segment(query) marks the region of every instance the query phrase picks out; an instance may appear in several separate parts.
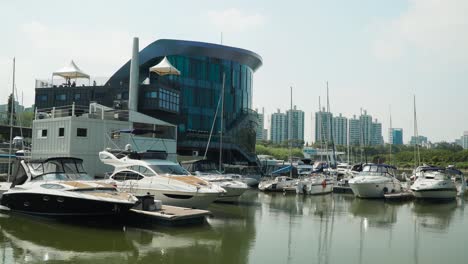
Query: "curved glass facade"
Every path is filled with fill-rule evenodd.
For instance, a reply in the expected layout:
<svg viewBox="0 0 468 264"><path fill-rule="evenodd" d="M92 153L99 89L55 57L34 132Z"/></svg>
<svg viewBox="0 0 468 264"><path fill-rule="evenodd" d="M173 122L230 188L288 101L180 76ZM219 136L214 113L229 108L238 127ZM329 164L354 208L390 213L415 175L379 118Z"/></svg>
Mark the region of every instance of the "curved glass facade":
<svg viewBox="0 0 468 264"><path fill-rule="evenodd" d="M241 117L244 112L252 107L252 78L253 72L248 66L240 64L236 62L207 57L193 57L175 55L166 57L181 73L181 76L170 76L160 77L156 75L152 76L150 83L158 82L158 79L163 79L167 78L173 87L178 87L180 94L180 113L186 117L184 124L179 124L179 132L192 131L204 131L209 133L211 128L222 89L223 75L225 75L224 106L224 129ZM220 130L220 123L221 110L218 114L215 126L215 132Z"/></svg>

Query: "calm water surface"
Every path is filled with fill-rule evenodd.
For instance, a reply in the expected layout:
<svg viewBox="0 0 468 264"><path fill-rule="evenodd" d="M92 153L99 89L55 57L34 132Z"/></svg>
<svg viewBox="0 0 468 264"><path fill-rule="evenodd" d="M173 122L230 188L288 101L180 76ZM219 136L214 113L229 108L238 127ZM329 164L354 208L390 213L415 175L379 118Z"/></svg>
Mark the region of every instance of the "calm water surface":
<svg viewBox="0 0 468 264"><path fill-rule="evenodd" d="M0 263L42 263L46 261L52 263L68 262L77 263L282 263L399 263L468 263L468 252L466 244L468 234L466 205L463 199L447 203L423 203L419 202L391 203L375 200L361 200L349 195L338 194L323 196L308 197L251 191L243 195L240 205L216 204L210 207L214 215L205 225L190 227L165 227L141 228L116 226L103 228L61 224L57 222L33 219L28 217L0 215Z"/></svg>

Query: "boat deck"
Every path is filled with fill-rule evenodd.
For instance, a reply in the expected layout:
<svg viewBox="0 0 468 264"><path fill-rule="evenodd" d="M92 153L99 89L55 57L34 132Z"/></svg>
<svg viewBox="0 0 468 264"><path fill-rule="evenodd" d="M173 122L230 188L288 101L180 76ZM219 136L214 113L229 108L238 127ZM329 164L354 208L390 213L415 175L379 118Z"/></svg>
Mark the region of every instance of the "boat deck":
<svg viewBox="0 0 468 264"><path fill-rule="evenodd" d="M137 209L130 209L130 218L137 218L139 222L142 221L146 223L154 224L173 225L182 225L203 223L205 221L205 217L211 215L211 212L207 210L194 209L174 206L162 205L162 209L155 211L145 211Z"/></svg>
<svg viewBox="0 0 468 264"><path fill-rule="evenodd" d="M411 200L415 198L412 192L408 191L401 191L403 192L395 193L384 194L385 199L389 201L400 201Z"/></svg>

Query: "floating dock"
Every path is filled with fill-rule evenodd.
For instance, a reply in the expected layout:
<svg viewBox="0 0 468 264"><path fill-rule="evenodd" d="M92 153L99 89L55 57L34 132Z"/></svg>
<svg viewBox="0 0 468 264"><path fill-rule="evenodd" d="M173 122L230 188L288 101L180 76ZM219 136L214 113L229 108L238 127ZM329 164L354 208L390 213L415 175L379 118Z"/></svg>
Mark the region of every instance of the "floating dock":
<svg viewBox="0 0 468 264"><path fill-rule="evenodd" d="M396 193L392 193L384 194L385 199L388 201L404 201L411 200L415 198L412 192L408 191L404 191L402 192Z"/></svg>
<svg viewBox="0 0 468 264"><path fill-rule="evenodd" d="M200 224L205 222L206 217L211 215L211 212L207 210L194 209L181 207L170 206L166 205L162 205L162 208L159 210L151 211L147 211L136 209L131 209L129 212L129 217L135 223L156 224L167 225L172 226L177 225L181 225Z"/></svg>
<svg viewBox="0 0 468 264"><path fill-rule="evenodd" d="M338 193L353 194L353 193L350 187L344 186L334 186L333 189L333 193Z"/></svg>

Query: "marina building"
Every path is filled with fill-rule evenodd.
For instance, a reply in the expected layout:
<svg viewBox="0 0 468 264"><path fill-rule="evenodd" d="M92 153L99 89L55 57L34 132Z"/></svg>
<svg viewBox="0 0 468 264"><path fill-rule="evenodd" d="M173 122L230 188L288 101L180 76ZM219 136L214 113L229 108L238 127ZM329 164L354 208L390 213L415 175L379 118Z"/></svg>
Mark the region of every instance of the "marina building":
<svg viewBox="0 0 468 264"><path fill-rule="evenodd" d="M106 148L123 149L129 148L141 152L149 151L163 155L173 161L177 161L176 147L177 143L177 126L131 110L117 110L94 103L87 107L71 106L43 109L39 109L33 122L32 144L33 146L31 155L35 159L54 157L74 157L83 159L86 172L93 176L102 176L114 168L105 165L99 160L98 153Z"/></svg>
<svg viewBox="0 0 468 264"><path fill-rule="evenodd" d="M133 99L137 103L135 111L177 126L177 154L189 156L203 154L205 151L213 122L214 127L207 155L211 159L219 159L221 132L223 136L223 162L230 163L256 164L255 147L258 116L252 108L253 74L262 64L262 58L256 53L243 49L216 44L181 40L161 39L150 44L142 50L136 49L135 71L136 77L137 94L133 97L129 95L131 60L124 64L105 82L94 81L80 84L61 83L56 80L36 81L36 93L35 104L37 108L48 108L72 105L86 106L93 102L112 108L126 110ZM149 70L161 63L170 63L179 75L160 75ZM220 100L223 97L223 111L217 111ZM77 67L73 63L70 67Z"/></svg>
<svg viewBox="0 0 468 264"><path fill-rule="evenodd" d="M390 128L389 131L389 143L395 145L403 145L403 129L401 128Z"/></svg>
<svg viewBox="0 0 468 264"><path fill-rule="evenodd" d="M298 110L296 106L294 106L294 108L287 111L286 114L286 137L285 141L291 139L293 143L293 147L302 147L304 140L304 113L302 110ZM291 123L291 131L289 131L289 120Z"/></svg>
<svg viewBox="0 0 468 264"><path fill-rule="evenodd" d="M348 124L348 119L345 117L340 113L338 117L333 117L333 127L332 129L333 137L335 145L347 145Z"/></svg>
<svg viewBox="0 0 468 264"><path fill-rule="evenodd" d="M284 141L287 140L287 125L288 125L285 113L281 113L279 108L277 112L272 114L271 117L270 139L274 144L280 144Z"/></svg>
<svg viewBox="0 0 468 264"><path fill-rule="evenodd" d="M325 111L325 107L320 111L315 113L315 142L319 143L322 142L331 142L332 137L331 139L332 133L331 135L332 116L333 118L332 113L328 112Z"/></svg>

